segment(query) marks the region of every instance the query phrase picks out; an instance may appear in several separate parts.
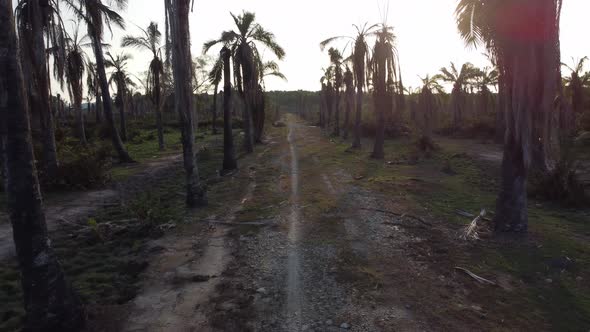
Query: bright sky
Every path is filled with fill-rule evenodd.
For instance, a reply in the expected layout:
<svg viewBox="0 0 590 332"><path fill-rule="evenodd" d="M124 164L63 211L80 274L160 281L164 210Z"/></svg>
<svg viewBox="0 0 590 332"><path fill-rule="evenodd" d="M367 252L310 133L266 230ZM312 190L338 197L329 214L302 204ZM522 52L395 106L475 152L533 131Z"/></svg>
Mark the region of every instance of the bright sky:
<svg viewBox="0 0 590 332"><path fill-rule="evenodd" d="M193 56L200 55L203 42L219 36L222 30L233 29L234 25L229 12L239 13L243 10L256 12L258 23L275 34L278 42L286 49L287 56L280 65L283 72L288 77L288 83L272 78L267 79L266 87L271 90L295 90L299 89L318 90L322 67L328 66L327 53L320 51L319 43L326 38L339 35L353 35L355 31L351 24L375 23L383 21L385 0L302 0L294 1L250 0L232 0L212 1L196 0L194 13L191 14L191 33ZM398 47L405 85L416 87L419 83L418 75L434 74L443 66L447 66L451 60L459 64L469 61L479 66L487 65L485 58L481 55L482 50L468 50L458 35L454 19L454 11L457 0L389 0L388 24L394 26L398 39ZM590 0L564 0L561 24L562 61L571 63L571 57L579 58L590 54L590 44L582 32L589 31L589 21L586 14L590 11ZM125 34L139 34L135 24L145 28L152 21L157 21L164 34L164 0L130 0L126 11L121 13L128 23L126 32L115 30L113 41L107 33L107 42L114 46L113 52L119 52L120 37ZM147 69L150 58L149 52L139 52L129 49L134 58L129 67L130 71L139 75ZM212 49L211 54L216 55L218 49ZM264 52L265 58L272 55L268 52ZM345 42L335 46L344 47Z"/></svg>

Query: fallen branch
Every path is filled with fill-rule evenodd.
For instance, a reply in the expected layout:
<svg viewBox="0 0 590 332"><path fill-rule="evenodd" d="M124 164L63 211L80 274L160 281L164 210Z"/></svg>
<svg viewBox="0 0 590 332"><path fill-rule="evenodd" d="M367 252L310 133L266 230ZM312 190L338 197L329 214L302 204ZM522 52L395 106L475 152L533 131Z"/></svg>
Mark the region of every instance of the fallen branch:
<svg viewBox="0 0 590 332"><path fill-rule="evenodd" d="M483 278L464 268L459 267L455 267L456 270L459 270L465 273L472 278L478 282L483 284L494 285L494 286L497 285L496 283L487 279Z"/></svg>

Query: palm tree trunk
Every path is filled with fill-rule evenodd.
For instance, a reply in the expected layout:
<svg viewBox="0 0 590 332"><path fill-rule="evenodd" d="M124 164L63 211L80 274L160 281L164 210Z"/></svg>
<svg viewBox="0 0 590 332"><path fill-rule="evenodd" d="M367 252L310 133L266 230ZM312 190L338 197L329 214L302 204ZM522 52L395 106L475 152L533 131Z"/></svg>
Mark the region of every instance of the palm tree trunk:
<svg viewBox="0 0 590 332"><path fill-rule="evenodd" d="M340 101L341 97L340 88L336 88L335 99L335 122L334 135L336 136L340 136Z"/></svg>
<svg viewBox="0 0 590 332"><path fill-rule="evenodd" d="M354 93L353 88L349 87L346 88L345 97L345 115L343 131L343 137L344 139L348 139L349 130L350 124L350 114L352 106L354 97Z"/></svg>
<svg viewBox="0 0 590 332"><path fill-rule="evenodd" d="M154 101L155 101L154 105L156 114L156 123L158 136L158 140L159 150L162 151L165 149L164 135L163 128L162 110L161 99L161 91L160 72L156 71L154 73L155 97Z"/></svg>
<svg viewBox="0 0 590 332"><path fill-rule="evenodd" d="M74 92L75 96L74 97L74 106L76 110L77 119L78 133L79 138L82 145L87 145L87 141L85 131L84 115L81 107L82 101L81 96L76 95L79 92ZM71 88L74 90L74 87Z"/></svg>
<svg viewBox="0 0 590 332"><path fill-rule="evenodd" d="M100 88L102 96L104 113L111 132L111 137L113 146L119 158L119 161L123 163L133 163L134 161L129 155L123 143L116 127L112 109L112 100L111 98L105 69L104 56L100 37L92 26L89 26L89 32L91 36L96 62L96 66L99 78Z"/></svg>
<svg viewBox="0 0 590 332"><path fill-rule="evenodd" d="M244 148L247 153L252 153L254 150L254 134L252 112L253 114L253 102L252 89L248 87L247 89L245 84L244 94L245 98L243 113L244 139Z"/></svg>
<svg viewBox="0 0 590 332"><path fill-rule="evenodd" d="M361 148L361 117L362 112L363 96L362 83L358 83L357 89L356 100L356 113L355 118L354 135L353 139L352 148L359 149Z"/></svg>
<svg viewBox="0 0 590 332"><path fill-rule="evenodd" d="M212 111L212 134L215 135L217 134L216 121L217 123L217 109L218 89L218 84L215 84L214 89Z"/></svg>
<svg viewBox="0 0 590 332"><path fill-rule="evenodd" d="M180 118L183 150L184 167L186 174L186 204L190 207L202 206L207 204L206 189L201 185L195 157L194 146L194 137L192 111L192 97L191 80L190 71L186 70L191 67L190 37L189 20L190 0L173 0L170 16L172 47L172 61L174 78L175 94L175 106Z"/></svg>
<svg viewBox="0 0 590 332"><path fill-rule="evenodd" d="M7 177L6 186L9 213L21 275L24 303L27 314L24 330L37 331L80 331L84 325L84 310L80 300L66 279L48 238L41 195L34 161L30 129L27 100L22 72L18 59L18 48L11 0L0 0L0 76L1 93L5 98L0 105L0 128L4 165Z"/></svg>
<svg viewBox="0 0 590 332"><path fill-rule="evenodd" d="M55 131L51 109L49 91L49 81L47 73L47 68L46 47L43 34L43 23L42 10L38 1L31 2L32 8L32 24L33 42L34 44L32 57L33 65L32 67L35 85L38 93L36 98L33 98L36 104L34 107L39 111L43 138L43 150L44 169L46 176L51 177L57 172L58 164L55 137Z"/></svg>
<svg viewBox="0 0 590 332"><path fill-rule="evenodd" d="M101 121L102 105L101 95L100 97L100 92L97 90L95 94L96 96L95 102L96 122L98 125Z"/></svg>
<svg viewBox="0 0 590 332"><path fill-rule="evenodd" d="M231 78L230 59L231 55L229 49L223 47L221 54L224 64L223 68L224 74L223 108L224 128L224 149L223 170L226 171L237 169L237 163L235 155L232 128L232 112L231 108L232 104L232 93Z"/></svg>
<svg viewBox="0 0 590 332"><path fill-rule="evenodd" d="M120 81L117 85L118 89L118 94L117 99L121 101L118 106L120 119L120 124L121 140L126 143L127 139L126 118L126 97L124 85L125 83Z"/></svg>

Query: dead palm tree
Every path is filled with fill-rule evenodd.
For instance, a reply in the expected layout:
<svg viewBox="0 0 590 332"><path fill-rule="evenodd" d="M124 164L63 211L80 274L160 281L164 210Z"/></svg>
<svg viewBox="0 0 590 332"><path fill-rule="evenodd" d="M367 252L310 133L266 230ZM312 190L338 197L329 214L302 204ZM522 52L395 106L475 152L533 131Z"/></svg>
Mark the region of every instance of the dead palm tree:
<svg viewBox="0 0 590 332"><path fill-rule="evenodd" d="M35 0L20 0L15 9L17 21L18 35L20 39L21 53L23 61L23 67L29 94L31 109L39 113L41 126L44 168L47 176L52 177L56 173L58 166L58 161L56 149L54 121L50 103L50 88L49 71L47 55L51 53L55 60L55 76L59 78L64 77L65 43L65 36L63 26L59 15L58 2L54 0L41 1ZM46 53L47 48L50 52Z"/></svg>
<svg viewBox="0 0 590 332"><path fill-rule="evenodd" d="M105 60L105 68L112 68L113 70L109 79L109 84L115 84L117 88L117 95L115 100L115 104L119 109L120 118L121 138L123 141L127 141L126 118L126 110L127 100L126 100L129 90L129 86L134 86L135 84L131 79L129 74L126 69L127 61L131 59L131 55L123 53L114 56L109 52L106 53L108 59Z"/></svg>
<svg viewBox="0 0 590 332"><path fill-rule="evenodd" d="M162 95L161 78L164 72L164 66L161 57L161 33L158 29L157 23L151 22L146 30L140 28L143 34L142 36L132 36L128 35L122 38L122 47L134 47L141 50L149 50L152 54L152 59L149 66L147 84L146 88L151 98L155 110L159 149L164 150L165 146L163 130L163 124L161 108Z"/></svg>
<svg viewBox="0 0 590 332"><path fill-rule="evenodd" d="M397 71L398 57L396 46L396 38L392 27L382 24L380 28L376 33L376 42L373 51L373 56L370 63L372 74L374 93L374 100L376 116L376 134L374 148L371 157L377 159L384 159L385 119L385 112L391 113L393 106L393 100L397 87L397 79L398 75Z"/></svg>
<svg viewBox="0 0 590 332"><path fill-rule="evenodd" d="M82 47L88 45L89 38L86 36L81 36L79 33L79 22L74 27L72 36L67 39L66 70L66 75L69 86L68 90L77 118L78 134L81 144L86 145L87 143L85 129L84 114L82 110L84 70L87 68L86 55Z"/></svg>
<svg viewBox="0 0 590 332"><path fill-rule="evenodd" d="M526 182L531 165L542 168L546 167L546 151L550 139L551 121L550 114L554 108L554 102L560 88L561 73L560 68L559 33L560 17L562 0L516 0L512 1L488 0L460 0L456 13L459 32L466 41L473 44L483 44L497 59L499 75L503 78L506 91L511 91L505 96L506 118L506 136L502 166L502 180L500 193L497 200L495 219L495 228L497 232L526 232L528 227L527 200Z"/></svg>
<svg viewBox="0 0 590 332"><path fill-rule="evenodd" d="M24 79L19 58L19 51L13 13L12 0L0 0L0 66L0 95L3 99L0 103L0 140L3 165L6 171L6 183L7 203L20 270L21 284L23 288L23 298L26 315L24 330L31 331L80 331L84 328L85 314L81 301L65 278L64 274L49 240L42 200L34 159L29 119L29 109Z"/></svg>
<svg viewBox="0 0 590 332"><path fill-rule="evenodd" d="M106 118L110 128L112 143L119 158L119 161L123 163L134 162L128 153L122 141L115 124L112 107L112 103L106 71L102 40L105 28L111 29L111 23L123 29L125 25L123 18L117 12L107 5L103 4L103 0L63 0L78 17L87 24L88 34L91 39L96 62L96 67L99 80L102 97L104 114ZM127 4L127 0L112 0L108 3L113 5L118 9L125 9Z"/></svg>
<svg viewBox="0 0 590 332"><path fill-rule="evenodd" d="M363 88L367 86L367 69L370 59L369 48L367 40L371 35L374 35L375 31L379 26L378 24L369 26L366 22L363 26L352 25L356 30L356 34L354 37L350 36L338 36L329 38L320 43L320 47L322 50L328 45L338 40L347 39L353 42L354 46L353 54L351 58L353 63L353 71L357 90L356 99L356 111L354 137L353 140L352 147L360 149L361 145L360 137L361 135L361 123L363 99Z"/></svg>
<svg viewBox="0 0 590 332"><path fill-rule="evenodd" d="M254 13L244 11L240 16L230 13L238 30L223 31L219 39L206 42L203 47L203 53L207 52L210 48L218 44L222 44L230 49L232 53L235 84L239 93L244 100L246 108L244 114L245 142L245 148L247 152L253 152L253 143L261 141L265 118L264 113L264 108L256 103L260 94L259 79L260 69L263 65L259 50L259 46L267 48L280 60L284 58L285 52L281 46L277 43L274 34L264 29L260 24L256 23Z"/></svg>
<svg viewBox="0 0 590 332"><path fill-rule="evenodd" d="M192 106L192 89L191 85L192 77L192 70L186 70L192 67L192 63L190 47L189 13L190 9L190 0L172 0L166 13L170 26L170 30L172 46L172 64L174 80L174 89L175 107L179 115L181 128L184 166L186 174L186 200L187 206L192 207L207 205L206 188L201 184L197 165L195 157L194 144L195 139L193 127Z"/></svg>
<svg viewBox="0 0 590 332"><path fill-rule="evenodd" d="M440 69L441 73L435 76L435 78L451 84L453 85L451 96L451 109L453 120L453 127L456 131L460 128L463 122L465 107L465 102L468 85L472 83L477 74L476 68L470 63L464 63L459 71L452 61L449 67L444 67Z"/></svg>

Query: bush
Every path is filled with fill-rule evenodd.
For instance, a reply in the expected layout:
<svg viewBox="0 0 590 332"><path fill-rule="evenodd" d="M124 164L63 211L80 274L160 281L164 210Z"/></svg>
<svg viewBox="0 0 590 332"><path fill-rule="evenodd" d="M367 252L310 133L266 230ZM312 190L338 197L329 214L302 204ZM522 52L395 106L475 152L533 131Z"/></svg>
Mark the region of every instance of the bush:
<svg viewBox="0 0 590 332"><path fill-rule="evenodd" d="M52 190L77 189L89 189L102 186L110 180L110 170L112 162L110 146L90 146L85 147L80 145L69 146L65 145L59 150L58 155L60 162L56 176L50 179L41 172L40 175L42 185L45 189Z"/></svg>

